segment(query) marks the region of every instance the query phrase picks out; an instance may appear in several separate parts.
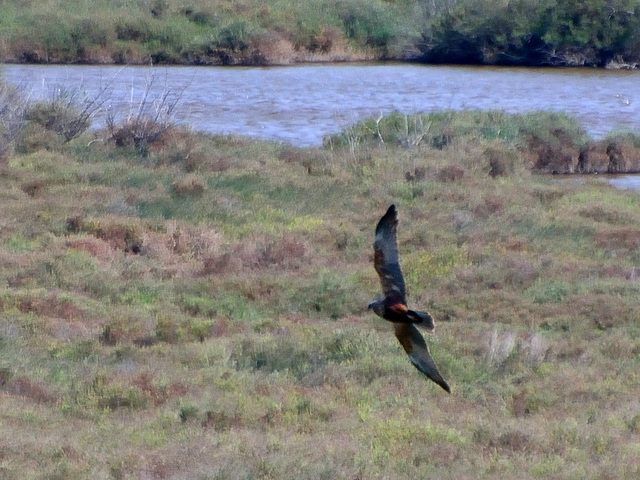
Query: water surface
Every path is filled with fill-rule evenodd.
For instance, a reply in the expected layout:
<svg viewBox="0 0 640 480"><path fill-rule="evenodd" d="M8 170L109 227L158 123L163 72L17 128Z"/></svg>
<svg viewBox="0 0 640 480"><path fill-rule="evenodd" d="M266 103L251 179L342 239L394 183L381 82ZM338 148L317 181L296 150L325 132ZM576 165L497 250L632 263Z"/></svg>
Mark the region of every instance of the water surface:
<svg viewBox="0 0 640 480"><path fill-rule="evenodd" d="M556 110L575 115L592 136L599 138L616 129L640 129L640 72L581 69L545 69L431 66L409 64L341 65L313 65L273 68L69 66L4 65L1 72L9 82L20 86L34 98L49 99L60 89L77 92L109 99L94 120L97 127L103 122L106 109L123 114L134 113L150 83L149 98L156 101L167 91L181 94L174 118L198 130L214 133L231 133L287 142L301 146L320 145L324 135L337 132L365 117L399 111L406 114L451 109L504 110L512 114L540 110Z"/></svg>

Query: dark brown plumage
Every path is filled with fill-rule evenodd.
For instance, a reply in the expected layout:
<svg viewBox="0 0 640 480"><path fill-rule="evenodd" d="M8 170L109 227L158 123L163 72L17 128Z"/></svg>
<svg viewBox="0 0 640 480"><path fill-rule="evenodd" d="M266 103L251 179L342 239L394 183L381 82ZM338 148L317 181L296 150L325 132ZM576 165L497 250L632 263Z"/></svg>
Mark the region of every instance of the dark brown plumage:
<svg viewBox="0 0 640 480"><path fill-rule="evenodd" d="M378 316L394 324L395 334L414 366L449 393L450 387L440 374L438 369L430 354L427 344L416 325L430 332L434 332L434 321L429 313L411 310L406 306L406 289L399 263L397 241L397 211L395 205L391 205L376 227L374 245L374 267L380 278L383 294L381 298L373 302L369 306Z"/></svg>

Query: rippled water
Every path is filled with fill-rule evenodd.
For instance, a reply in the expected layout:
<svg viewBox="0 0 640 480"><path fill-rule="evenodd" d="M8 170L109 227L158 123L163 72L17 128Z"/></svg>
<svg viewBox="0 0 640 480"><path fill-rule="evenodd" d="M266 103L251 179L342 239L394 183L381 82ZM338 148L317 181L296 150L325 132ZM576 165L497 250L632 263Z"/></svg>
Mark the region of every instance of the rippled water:
<svg viewBox="0 0 640 480"><path fill-rule="evenodd" d="M591 135L598 138L615 129L640 129L640 72L581 69L542 69L430 66L408 64L342 65L312 65L276 68L61 66L5 65L0 71L9 82L21 86L33 97L47 99L59 88L96 95L103 88L108 99L104 106L123 113L137 109L148 82L152 79L151 96L157 100L165 90L182 93L174 118L196 129L214 133L231 133L289 142L301 146L321 144L323 135L337 132L365 117L396 110L405 113L451 109L499 109L514 113L542 110L557 110L575 115ZM98 126L105 118L98 115L95 122Z"/></svg>

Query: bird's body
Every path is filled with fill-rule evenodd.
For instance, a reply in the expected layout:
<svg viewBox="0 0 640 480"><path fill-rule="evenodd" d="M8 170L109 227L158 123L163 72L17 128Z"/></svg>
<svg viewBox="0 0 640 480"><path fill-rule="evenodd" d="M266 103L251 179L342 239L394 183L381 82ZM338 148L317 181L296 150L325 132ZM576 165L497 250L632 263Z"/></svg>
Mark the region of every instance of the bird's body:
<svg viewBox="0 0 640 480"><path fill-rule="evenodd" d="M397 241L397 211L395 205L391 205L376 227L374 246L374 267L380 278L383 293L382 297L368 305L378 316L394 324L395 334L415 367L449 393L451 389L440 374L436 365L431 356L427 345L422 335L416 327L418 326L430 332L434 331L434 322L429 313L411 310L407 307L406 296L406 289L399 263Z"/></svg>

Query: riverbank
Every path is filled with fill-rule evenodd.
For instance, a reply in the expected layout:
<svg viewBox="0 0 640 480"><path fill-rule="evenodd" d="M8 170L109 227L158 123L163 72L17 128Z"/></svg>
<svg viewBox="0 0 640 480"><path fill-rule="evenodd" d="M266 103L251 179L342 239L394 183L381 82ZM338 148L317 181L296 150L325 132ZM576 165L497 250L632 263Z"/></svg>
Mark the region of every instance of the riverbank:
<svg viewBox="0 0 640 480"><path fill-rule="evenodd" d="M640 19L637 2L614 0L602 9L600 5L544 0L535 2L459 1L454 5L415 1L345 0L286 1L280 0L235 2L228 0L183 2L175 0L137 0L129 2L103 2L98 5L61 0L32 3L9 0L3 3L3 14L0 20L0 61L21 63L86 64L243 65L247 66L288 65L297 63L378 60L413 61L442 64L546 66L581 66L609 68L635 68L640 61Z"/></svg>

